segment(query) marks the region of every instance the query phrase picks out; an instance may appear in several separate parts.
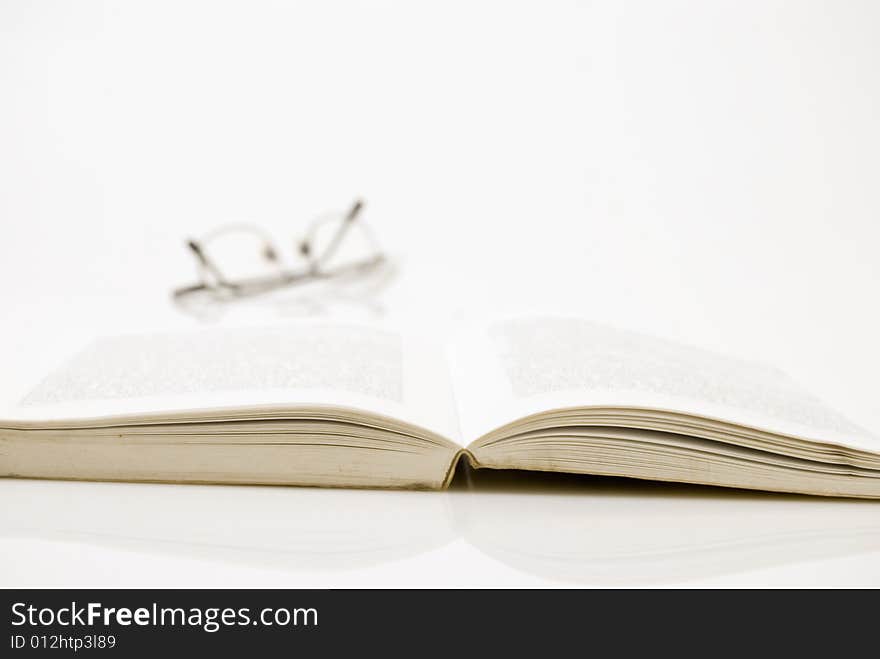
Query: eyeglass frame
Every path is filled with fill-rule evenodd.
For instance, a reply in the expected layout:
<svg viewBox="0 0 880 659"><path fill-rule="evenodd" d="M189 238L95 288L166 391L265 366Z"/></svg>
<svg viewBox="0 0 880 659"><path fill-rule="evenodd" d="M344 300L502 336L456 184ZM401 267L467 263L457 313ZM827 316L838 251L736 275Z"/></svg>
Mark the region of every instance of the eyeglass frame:
<svg viewBox="0 0 880 659"><path fill-rule="evenodd" d="M187 239L186 245L195 257L202 276L200 283L178 288L171 293L174 301L180 301L191 295L202 292L209 292L219 297L242 298L269 292L293 285L366 272L387 261L387 257L379 247L369 227L361 221L359 225L373 244L375 252L372 256L328 269L325 265L337 251L364 208L364 201L357 198L343 218L328 245L319 256L315 256L313 247L315 234L322 223L332 219L338 221L335 217L322 217L312 222L305 235L297 244L299 253L307 262L307 268L298 270L284 268L270 236L256 225L244 224L226 225L212 232L206 240ZM206 242L230 231L246 231L257 234L263 241L263 257L277 266L278 274L232 280L224 276L217 264L211 259L204 248ZM209 282L206 273L214 280Z"/></svg>

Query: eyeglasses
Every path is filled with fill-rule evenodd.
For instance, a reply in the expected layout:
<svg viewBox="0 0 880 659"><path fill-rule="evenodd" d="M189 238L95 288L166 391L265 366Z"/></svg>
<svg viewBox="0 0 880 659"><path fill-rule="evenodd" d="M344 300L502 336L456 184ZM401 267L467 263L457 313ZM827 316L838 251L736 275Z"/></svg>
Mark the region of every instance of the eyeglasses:
<svg viewBox="0 0 880 659"><path fill-rule="evenodd" d="M175 301L182 301L198 294L207 294L218 300L248 297L303 283L340 277L365 275L383 265L387 260L370 228L359 218L364 207L363 200L357 200L345 214L333 213L322 216L313 221L302 239L295 243L296 251L305 263L299 267L284 266L272 238L259 227L247 224L227 225L205 235L200 240L190 239L185 243L195 258L201 282L172 291ZM235 259L229 258L228 249L225 257L221 259L219 246L220 242L230 244L229 237L235 237L231 244L239 256L256 257L258 274L233 273L232 269ZM343 245L357 242L355 234L360 234L359 256L347 256L343 254Z"/></svg>

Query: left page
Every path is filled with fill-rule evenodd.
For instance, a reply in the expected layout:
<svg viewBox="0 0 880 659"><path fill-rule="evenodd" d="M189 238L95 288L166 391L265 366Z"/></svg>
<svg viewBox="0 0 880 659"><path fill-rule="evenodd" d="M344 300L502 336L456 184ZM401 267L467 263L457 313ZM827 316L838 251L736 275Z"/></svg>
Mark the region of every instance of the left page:
<svg viewBox="0 0 880 659"><path fill-rule="evenodd" d="M21 398L0 411L0 426L23 427L57 426L69 422L81 425L95 419L128 419L161 415L187 415L196 418L232 417L252 411L328 406L358 410L411 424L458 443L460 435L447 364L440 343L418 328L349 322L299 321L287 324L139 334L96 339L21 394Z"/></svg>

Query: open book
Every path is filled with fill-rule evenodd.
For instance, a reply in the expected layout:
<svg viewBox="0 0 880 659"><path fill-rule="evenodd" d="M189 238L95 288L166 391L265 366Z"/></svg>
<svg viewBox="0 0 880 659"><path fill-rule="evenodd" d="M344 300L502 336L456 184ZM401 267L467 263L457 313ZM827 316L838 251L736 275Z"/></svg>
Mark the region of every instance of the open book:
<svg viewBox="0 0 880 659"><path fill-rule="evenodd" d="M501 320L465 331L445 345L412 331L325 322L108 338L94 343L36 386L19 404L0 415L0 476L32 478L439 489L447 486L461 458L475 467L584 473L834 496L880 497L880 440L828 409L775 370L578 319L543 317Z"/></svg>

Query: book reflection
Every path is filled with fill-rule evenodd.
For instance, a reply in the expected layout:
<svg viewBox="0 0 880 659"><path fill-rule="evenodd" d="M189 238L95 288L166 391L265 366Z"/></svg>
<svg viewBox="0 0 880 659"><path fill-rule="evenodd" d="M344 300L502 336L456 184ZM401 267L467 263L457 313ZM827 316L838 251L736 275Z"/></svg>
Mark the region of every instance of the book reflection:
<svg viewBox="0 0 880 659"><path fill-rule="evenodd" d="M465 471L451 495L458 532L484 553L514 568L553 580L600 586L628 586L672 584L812 560L846 557L880 550L880 514L874 501L787 495L650 481L519 471Z"/></svg>
<svg viewBox="0 0 880 659"><path fill-rule="evenodd" d="M0 494L4 502L0 516L2 535L91 544L199 559L231 561L259 567L295 570L336 570L355 569L401 559L441 546L454 538L445 501L433 492L328 489L258 486L221 486L72 482L0 479Z"/></svg>
<svg viewBox="0 0 880 659"><path fill-rule="evenodd" d="M295 572L354 570L419 555L461 538L486 555L524 573L554 581L603 586L675 584L773 566L880 551L880 519L875 502L770 494L586 476L480 470L475 472L463 466L447 493L240 486L165 485L7 480L0 481L0 528L3 536L81 543L200 559L219 560Z"/></svg>

